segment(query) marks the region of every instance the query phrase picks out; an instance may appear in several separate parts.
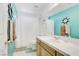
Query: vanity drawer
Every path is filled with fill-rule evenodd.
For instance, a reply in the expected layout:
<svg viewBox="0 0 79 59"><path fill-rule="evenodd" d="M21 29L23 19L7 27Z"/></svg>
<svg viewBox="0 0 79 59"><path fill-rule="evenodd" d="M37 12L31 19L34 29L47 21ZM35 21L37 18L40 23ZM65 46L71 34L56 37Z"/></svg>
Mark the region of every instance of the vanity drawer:
<svg viewBox="0 0 79 59"><path fill-rule="evenodd" d="M50 47L46 44L42 42L41 41L40 46L41 46L49 53L53 56L55 56L55 50Z"/></svg>

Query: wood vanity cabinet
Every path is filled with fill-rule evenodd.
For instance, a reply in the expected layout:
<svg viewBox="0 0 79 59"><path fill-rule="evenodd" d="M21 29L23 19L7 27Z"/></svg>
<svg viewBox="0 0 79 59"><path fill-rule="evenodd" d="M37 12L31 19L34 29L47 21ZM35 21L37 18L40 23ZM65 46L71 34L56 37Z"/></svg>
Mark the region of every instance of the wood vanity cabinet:
<svg viewBox="0 0 79 59"><path fill-rule="evenodd" d="M51 54L43 48L41 46L41 54L40 52L41 56L51 56Z"/></svg>
<svg viewBox="0 0 79 59"><path fill-rule="evenodd" d="M64 55L60 53L46 44L43 42L41 42L38 38L37 40L37 55L40 56L64 56Z"/></svg>
<svg viewBox="0 0 79 59"><path fill-rule="evenodd" d="M57 51L56 52L56 56L65 56Z"/></svg>

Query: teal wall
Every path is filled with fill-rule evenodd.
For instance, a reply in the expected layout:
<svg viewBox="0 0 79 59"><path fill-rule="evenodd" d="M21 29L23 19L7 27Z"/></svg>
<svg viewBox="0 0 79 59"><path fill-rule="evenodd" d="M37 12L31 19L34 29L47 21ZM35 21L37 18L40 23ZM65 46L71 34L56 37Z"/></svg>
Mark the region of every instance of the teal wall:
<svg viewBox="0 0 79 59"><path fill-rule="evenodd" d="M60 32L61 22L64 17L66 17L70 18L70 20L69 24L71 29L70 31L70 33L71 31L70 36L75 38L79 38L79 4L76 5L70 8L56 14L50 17L51 20L54 20L54 31L55 29L54 34L56 35L60 35Z"/></svg>

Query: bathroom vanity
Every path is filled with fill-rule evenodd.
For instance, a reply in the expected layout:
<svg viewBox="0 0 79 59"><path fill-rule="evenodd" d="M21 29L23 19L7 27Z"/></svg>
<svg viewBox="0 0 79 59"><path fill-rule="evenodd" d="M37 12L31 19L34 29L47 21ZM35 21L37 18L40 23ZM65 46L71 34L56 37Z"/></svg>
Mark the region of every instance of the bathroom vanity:
<svg viewBox="0 0 79 59"><path fill-rule="evenodd" d="M71 38L73 40L69 41L68 39L70 39L70 38L60 37L56 37L42 36L38 36L37 39L37 55L40 56L79 56L79 46L77 46L77 45L79 42L79 40L75 39L75 40ZM65 40L64 41L64 39L65 39ZM73 43L73 41L74 41L74 42ZM77 41L77 44L76 43Z"/></svg>

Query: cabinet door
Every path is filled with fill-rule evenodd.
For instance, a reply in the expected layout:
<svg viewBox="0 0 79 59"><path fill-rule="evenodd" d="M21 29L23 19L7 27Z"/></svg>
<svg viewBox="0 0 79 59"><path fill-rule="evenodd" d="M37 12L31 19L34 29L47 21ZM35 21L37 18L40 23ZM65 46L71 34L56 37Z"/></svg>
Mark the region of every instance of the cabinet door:
<svg viewBox="0 0 79 59"><path fill-rule="evenodd" d="M40 56L41 55L41 51L40 46L41 45L37 44L37 55Z"/></svg>
<svg viewBox="0 0 79 59"><path fill-rule="evenodd" d="M64 55L56 51L56 56L64 56Z"/></svg>
<svg viewBox="0 0 79 59"><path fill-rule="evenodd" d="M41 54L40 50L41 52L40 46L41 48L40 43L40 42L37 38L36 46L37 44L36 49L37 47L37 56L40 56Z"/></svg>
<svg viewBox="0 0 79 59"><path fill-rule="evenodd" d="M42 42L40 43L42 47L43 48L48 52L52 55L50 56L55 56L55 50L54 49L50 47L46 44Z"/></svg>
<svg viewBox="0 0 79 59"><path fill-rule="evenodd" d="M47 52L44 48L41 47L41 56L51 56L51 54Z"/></svg>

